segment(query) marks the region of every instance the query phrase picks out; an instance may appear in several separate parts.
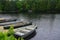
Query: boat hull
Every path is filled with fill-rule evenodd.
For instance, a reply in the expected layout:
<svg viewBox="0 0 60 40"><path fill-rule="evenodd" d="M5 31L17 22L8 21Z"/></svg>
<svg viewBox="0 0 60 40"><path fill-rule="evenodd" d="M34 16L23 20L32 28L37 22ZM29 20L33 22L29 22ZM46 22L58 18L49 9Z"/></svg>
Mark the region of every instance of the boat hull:
<svg viewBox="0 0 60 40"><path fill-rule="evenodd" d="M26 21L26 25L24 22L18 22L14 24L12 24L14 28L14 29L17 28L27 26L32 25L32 23L31 22L27 23ZM11 25L10 23L10 25L4 26L4 29L9 29Z"/></svg>
<svg viewBox="0 0 60 40"><path fill-rule="evenodd" d="M23 35L23 31L22 33L18 31L17 33L16 31L14 35L17 36L25 38L31 34L35 31L36 31L36 27L38 26L34 26L34 28L32 29L25 29L28 30L32 30ZM29 26L28 25L28 27L29 27Z"/></svg>

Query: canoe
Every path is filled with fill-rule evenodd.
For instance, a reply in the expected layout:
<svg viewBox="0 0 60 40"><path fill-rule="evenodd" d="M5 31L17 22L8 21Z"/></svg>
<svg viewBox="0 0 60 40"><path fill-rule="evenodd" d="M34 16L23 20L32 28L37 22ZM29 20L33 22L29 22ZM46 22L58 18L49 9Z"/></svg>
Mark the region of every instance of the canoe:
<svg viewBox="0 0 60 40"><path fill-rule="evenodd" d="M14 18L13 19L11 18L0 18L0 23L7 22L16 21L18 19Z"/></svg>
<svg viewBox="0 0 60 40"><path fill-rule="evenodd" d="M14 30L15 34L13 35L19 36L24 38L28 36L35 31L37 26L35 25L29 25L29 26L18 28Z"/></svg>
<svg viewBox="0 0 60 40"><path fill-rule="evenodd" d="M26 26L31 25L32 25L32 22L17 22L15 23L4 26L4 29L9 29L12 24L15 30L16 27L17 28Z"/></svg>

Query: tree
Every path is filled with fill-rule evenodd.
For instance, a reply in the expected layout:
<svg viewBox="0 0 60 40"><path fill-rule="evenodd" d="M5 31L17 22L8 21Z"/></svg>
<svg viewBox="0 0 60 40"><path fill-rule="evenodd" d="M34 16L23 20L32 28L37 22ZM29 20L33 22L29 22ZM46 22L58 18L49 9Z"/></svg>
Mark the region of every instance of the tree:
<svg viewBox="0 0 60 40"><path fill-rule="evenodd" d="M56 4L56 8L55 6L56 10L60 10L60 0L58 0Z"/></svg>
<svg viewBox="0 0 60 40"><path fill-rule="evenodd" d="M0 12L3 11L3 3L2 5L3 1L4 0L0 0Z"/></svg>

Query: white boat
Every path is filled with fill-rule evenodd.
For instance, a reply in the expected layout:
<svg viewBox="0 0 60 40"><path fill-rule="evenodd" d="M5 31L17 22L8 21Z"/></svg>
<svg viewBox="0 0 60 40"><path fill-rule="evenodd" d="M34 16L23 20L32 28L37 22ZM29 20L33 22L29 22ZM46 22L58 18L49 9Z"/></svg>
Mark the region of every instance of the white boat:
<svg viewBox="0 0 60 40"><path fill-rule="evenodd" d="M29 25L29 26L18 28L13 31L15 31L15 35L18 36L20 36L24 38L26 37L35 31L37 27L36 25Z"/></svg>

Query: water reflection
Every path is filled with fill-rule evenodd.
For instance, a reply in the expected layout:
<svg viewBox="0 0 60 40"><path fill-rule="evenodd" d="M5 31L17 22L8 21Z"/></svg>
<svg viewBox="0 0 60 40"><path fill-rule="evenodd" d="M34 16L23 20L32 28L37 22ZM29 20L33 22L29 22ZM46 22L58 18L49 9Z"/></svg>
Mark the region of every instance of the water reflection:
<svg viewBox="0 0 60 40"><path fill-rule="evenodd" d="M24 40L29 40L35 36L36 35L36 31L33 32L33 33L24 38ZM17 37L17 40L20 36L14 35L16 39Z"/></svg>
<svg viewBox="0 0 60 40"><path fill-rule="evenodd" d="M52 31L54 22L55 20L55 14L51 14L50 23L50 27L51 27L50 31Z"/></svg>
<svg viewBox="0 0 60 40"><path fill-rule="evenodd" d="M25 40L30 40L32 37L33 39L36 34L36 31L35 31L27 37L26 36Z"/></svg>

